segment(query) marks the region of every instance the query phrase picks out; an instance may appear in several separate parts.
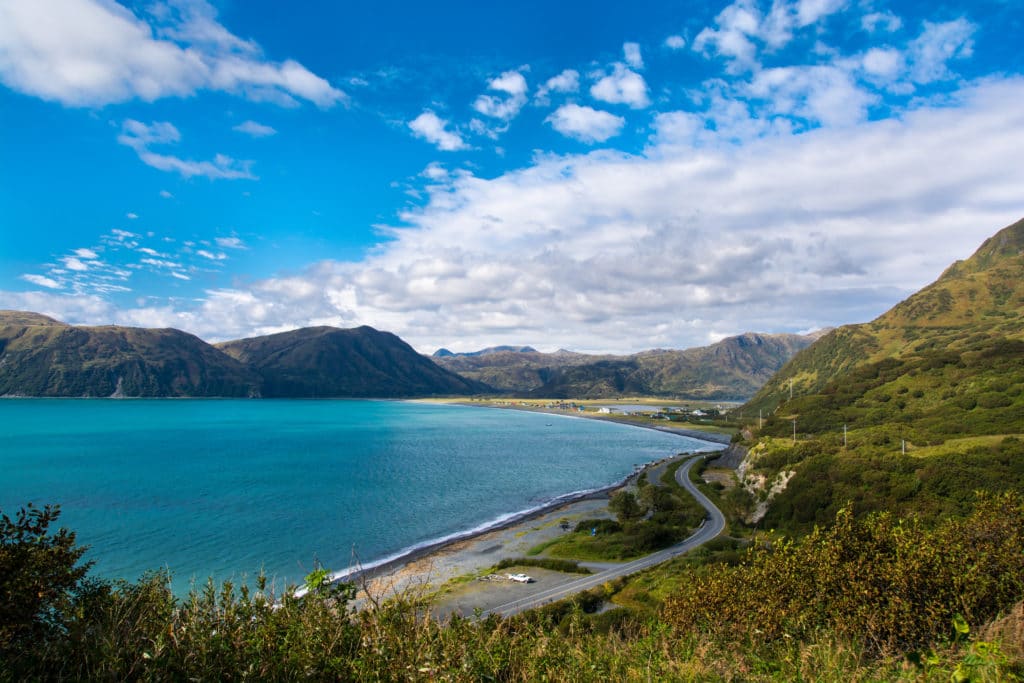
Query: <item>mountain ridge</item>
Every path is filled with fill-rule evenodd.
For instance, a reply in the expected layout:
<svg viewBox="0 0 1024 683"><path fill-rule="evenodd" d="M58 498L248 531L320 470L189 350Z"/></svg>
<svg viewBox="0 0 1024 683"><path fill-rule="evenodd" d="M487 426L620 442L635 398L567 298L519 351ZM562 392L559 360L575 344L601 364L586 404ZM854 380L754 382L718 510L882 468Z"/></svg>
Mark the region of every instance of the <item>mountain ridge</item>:
<svg viewBox="0 0 1024 683"><path fill-rule="evenodd" d="M489 389L483 385L458 377L422 357L398 337L366 326L349 330L328 327L312 328L212 345L189 333L171 328L157 329L116 326L73 326L33 312L0 311L0 396L91 397L297 397L396 398L473 394Z"/></svg>
<svg viewBox="0 0 1024 683"><path fill-rule="evenodd" d="M607 354L593 355L561 350L554 353L504 351L436 357L438 364L460 374L486 383L500 390L541 398L606 398L631 394L732 400L749 398L796 351L812 343L817 335L766 334L749 332L721 340L712 345L682 350L654 349L625 356Z"/></svg>

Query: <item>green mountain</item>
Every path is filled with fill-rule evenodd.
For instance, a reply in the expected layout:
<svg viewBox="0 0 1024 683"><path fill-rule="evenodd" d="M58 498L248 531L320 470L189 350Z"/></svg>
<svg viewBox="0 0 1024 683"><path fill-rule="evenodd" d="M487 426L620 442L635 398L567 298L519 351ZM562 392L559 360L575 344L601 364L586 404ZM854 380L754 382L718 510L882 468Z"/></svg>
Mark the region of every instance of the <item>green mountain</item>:
<svg viewBox="0 0 1024 683"><path fill-rule="evenodd" d="M671 396L729 400L743 399L750 396L799 350L809 345L817 336L784 334L774 335L748 333L725 339L713 345L685 350L654 350L627 356L598 356L561 351L551 354L539 353L527 347L516 350L501 350L434 357L437 363L464 376L482 381L498 389L539 398L603 398L634 395Z"/></svg>
<svg viewBox="0 0 1024 683"><path fill-rule="evenodd" d="M472 394L488 390L481 383L463 378L442 368L416 352L397 336L365 326L353 329L326 327L307 328L276 334L222 343L217 347L231 357L253 368L263 379L263 395L267 397L371 397L380 398Z"/></svg>
<svg viewBox="0 0 1024 683"><path fill-rule="evenodd" d="M1024 221L1016 222L986 241L971 258L953 264L940 278L870 323L837 328L797 355L740 411L749 418L759 413L768 419L752 432L750 467L765 482L778 481L781 472L793 473L788 485L772 505L768 522L778 525L822 521L847 499L863 512L879 509L924 511L935 514L961 512L970 507L978 489L1001 489L1024 484L1024 360Z"/></svg>
<svg viewBox="0 0 1024 683"><path fill-rule="evenodd" d="M196 337L174 329L145 329L113 326L87 327L70 326L39 314L0 310L0 395L94 397L116 396L151 397L216 396L244 397L259 394L261 380L255 372Z"/></svg>
<svg viewBox="0 0 1024 683"><path fill-rule="evenodd" d="M173 329L148 329L112 326L90 327L72 326L35 313L0 310L0 396L101 397L411 397L441 395L464 395L489 390L485 385L453 375L422 356L396 336L366 327L348 330L326 327L301 329L290 332L224 343L215 347L190 334Z"/></svg>

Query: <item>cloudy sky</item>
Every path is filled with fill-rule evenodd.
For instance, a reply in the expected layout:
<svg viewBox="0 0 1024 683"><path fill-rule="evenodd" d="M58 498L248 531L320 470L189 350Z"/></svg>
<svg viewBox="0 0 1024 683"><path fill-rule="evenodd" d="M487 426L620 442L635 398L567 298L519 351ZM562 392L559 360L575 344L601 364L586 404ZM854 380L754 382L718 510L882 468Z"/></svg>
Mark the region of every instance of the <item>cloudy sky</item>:
<svg viewBox="0 0 1024 683"><path fill-rule="evenodd" d="M0 307L40 311L73 323L179 327L213 342L309 325L369 325L397 333L421 351L468 350L504 343L607 352L702 345L742 331L792 332L871 319L973 251L984 238L1024 215L1024 7L1018 0L902 1L875 0L597 1L282 3L265 0L0 0Z"/></svg>

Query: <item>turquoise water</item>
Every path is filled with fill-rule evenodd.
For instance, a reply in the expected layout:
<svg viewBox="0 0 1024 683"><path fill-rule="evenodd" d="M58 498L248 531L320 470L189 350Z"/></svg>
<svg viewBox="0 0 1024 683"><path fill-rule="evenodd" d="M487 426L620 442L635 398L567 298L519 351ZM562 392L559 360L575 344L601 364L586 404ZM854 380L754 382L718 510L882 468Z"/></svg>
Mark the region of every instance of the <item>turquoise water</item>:
<svg viewBox="0 0 1024 683"><path fill-rule="evenodd" d="M147 569L166 567L173 573L175 592L184 593L193 580L251 577L262 568L281 585L300 581L318 562L334 571L350 568L354 556L367 565L439 539L492 524L511 514L537 507L568 493L600 487L623 479L636 465L683 451L713 449L719 446L656 431L593 421L506 410L384 401L162 400L83 400L11 399L0 401L0 509L10 515L27 502L61 504L61 524L75 530L100 576L134 579Z"/></svg>

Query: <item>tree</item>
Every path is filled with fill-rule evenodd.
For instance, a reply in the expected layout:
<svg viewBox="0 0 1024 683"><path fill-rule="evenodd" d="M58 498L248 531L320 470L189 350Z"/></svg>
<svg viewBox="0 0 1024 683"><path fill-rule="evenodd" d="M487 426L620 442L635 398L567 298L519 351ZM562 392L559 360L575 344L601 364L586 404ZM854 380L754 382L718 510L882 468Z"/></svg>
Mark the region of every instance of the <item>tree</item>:
<svg viewBox="0 0 1024 683"><path fill-rule="evenodd" d="M633 492L622 490L613 495L609 503L609 509L616 514L620 523L624 524L642 518L646 512L645 508L641 506Z"/></svg>
<svg viewBox="0 0 1024 683"><path fill-rule="evenodd" d="M19 510L15 520L0 512L0 659L5 659L30 650L53 635L62 632L71 615L77 592L81 589L83 580L92 563L77 564L87 548L76 546L74 533L62 528L53 534L48 528L60 516L59 506L44 506L41 510L31 504Z"/></svg>

